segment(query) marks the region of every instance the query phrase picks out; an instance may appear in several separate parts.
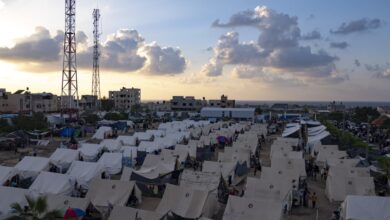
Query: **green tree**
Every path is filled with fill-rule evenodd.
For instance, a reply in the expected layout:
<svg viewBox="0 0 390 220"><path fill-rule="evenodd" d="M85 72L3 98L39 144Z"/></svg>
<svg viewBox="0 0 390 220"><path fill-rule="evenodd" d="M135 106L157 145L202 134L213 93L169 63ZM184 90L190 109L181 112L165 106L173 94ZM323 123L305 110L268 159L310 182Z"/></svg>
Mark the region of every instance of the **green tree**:
<svg viewBox="0 0 390 220"><path fill-rule="evenodd" d="M379 112L374 108L368 107L356 107L353 112L353 118L355 122L368 122L368 121L370 117L370 123L373 119L374 120L380 116Z"/></svg>
<svg viewBox="0 0 390 220"><path fill-rule="evenodd" d="M263 109L262 111L261 107L256 107L255 109L255 113L260 115L261 113L262 115Z"/></svg>
<svg viewBox="0 0 390 220"><path fill-rule="evenodd" d="M387 178L390 178L390 158L388 157L381 157L378 159L379 165L379 167L384 171Z"/></svg>
<svg viewBox="0 0 390 220"><path fill-rule="evenodd" d="M34 113L32 116L20 115L12 120L16 128L16 129L27 130L43 130L48 128L48 123L46 118L43 113Z"/></svg>
<svg viewBox="0 0 390 220"><path fill-rule="evenodd" d="M5 119L0 119L0 133L5 132L11 132L15 130L15 128L9 125L7 120Z"/></svg>
<svg viewBox="0 0 390 220"><path fill-rule="evenodd" d="M99 119L98 115L94 114L89 114L85 116L84 116L86 123L92 124L96 124Z"/></svg>
<svg viewBox="0 0 390 220"><path fill-rule="evenodd" d="M385 119L384 124L383 122L382 128L386 129L390 129L390 118L386 118L388 119Z"/></svg>
<svg viewBox="0 0 390 220"><path fill-rule="evenodd" d="M38 197L37 199L31 198L33 197L26 196L26 198L28 205L29 206L23 207L20 204L16 203L11 204L11 208L13 209L13 216L6 218L8 220L50 220L63 219L64 213L63 213L59 210L48 210L47 201L46 202L46 197Z"/></svg>

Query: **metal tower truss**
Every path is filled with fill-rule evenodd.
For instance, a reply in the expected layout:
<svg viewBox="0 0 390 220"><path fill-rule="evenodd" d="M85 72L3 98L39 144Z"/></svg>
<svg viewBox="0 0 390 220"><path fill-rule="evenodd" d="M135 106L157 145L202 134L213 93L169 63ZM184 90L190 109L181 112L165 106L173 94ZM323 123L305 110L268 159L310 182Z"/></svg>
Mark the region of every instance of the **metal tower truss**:
<svg viewBox="0 0 390 220"><path fill-rule="evenodd" d="M61 107L62 112L78 112L78 100L79 99L78 92L77 69L76 56L76 18L76 4L75 0L65 0L65 26L64 49L62 78Z"/></svg>
<svg viewBox="0 0 390 220"><path fill-rule="evenodd" d="M101 35L99 28L100 10L98 9L94 9L93 12L93 23L94 27L93 34L94 38L93 55L93 65L92 86L92 95L96 97L97 98L96 107L98 107L98 104L101 97L100 86L100 72L99 67L100 47L100 33Z"/></svg>

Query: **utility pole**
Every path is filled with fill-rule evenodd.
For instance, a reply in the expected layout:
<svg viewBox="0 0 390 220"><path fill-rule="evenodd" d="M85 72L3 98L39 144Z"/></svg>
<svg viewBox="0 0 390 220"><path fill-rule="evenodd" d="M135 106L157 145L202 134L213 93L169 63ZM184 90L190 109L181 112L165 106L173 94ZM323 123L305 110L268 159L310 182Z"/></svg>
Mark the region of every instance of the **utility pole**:
<svg viewBox="0 0 390 220"><path fill-rule="evenodd" d="M94 38L93 55L93 64L92 85L92 96L96 97L96 101L95 108L96 110L100 109L100 101L101 97L100 86L100 71L99 67L100 49L100 34L99 28L100 10L98 9L94 9L93 12L93 23L94 27L93 34Z"/></svg>
<svg viewBox="0 0 390 220"><path fill-rule="evenodd" d="M61 114L69 114L70 119L72 117L72 113L78 113L78 98L79 100L78 91L77 71L76 54L76 18L76 4L75 0L65 0L65 31L63 52L64 54L63 59L63 63L61 95Z"/></svg>

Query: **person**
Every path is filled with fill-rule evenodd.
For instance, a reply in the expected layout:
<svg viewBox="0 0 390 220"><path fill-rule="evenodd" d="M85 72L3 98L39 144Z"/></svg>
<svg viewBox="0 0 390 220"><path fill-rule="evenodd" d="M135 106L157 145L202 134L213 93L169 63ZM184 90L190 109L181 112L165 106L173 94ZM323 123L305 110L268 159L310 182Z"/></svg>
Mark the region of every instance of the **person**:
<svg viewBox="0 0 390 220"><path fill-rule="evenodd" d="M317 196L315 192L313 192L311 196L312 206L313 209L316 208Z"/></svg>

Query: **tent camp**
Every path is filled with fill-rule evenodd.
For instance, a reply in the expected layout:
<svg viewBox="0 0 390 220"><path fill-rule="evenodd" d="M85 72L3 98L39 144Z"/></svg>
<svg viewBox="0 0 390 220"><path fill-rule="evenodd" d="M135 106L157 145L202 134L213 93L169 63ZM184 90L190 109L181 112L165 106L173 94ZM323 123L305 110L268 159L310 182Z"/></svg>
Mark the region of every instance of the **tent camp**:
<svg viewBox="0 0 390 220"><path fill-rule="evenodd" d="M11 204L16 203L20 204L22 208L23 207L28 204L25 196L28 194L28 190L19 188L12 187L8 187L0 186L0 219L4 219L10 216L12 211L11 206Z"/></svg>
<svg viewBox="0 0 390 220"><path fill-rule="evenodd" d="M327 131L321 131L323 132L308 137L308 146L310 146L315 143L320 141L325 138L329 136L331 134Z"/></svg>
<svg viewBox="0 0 390 220"><path fill-rule="evenodd" d="M303 159L303 152L301 151L274 151L272 155L271 154L271 159L275 158L276 159Z"/></svg>
<svg viewBox="0 0 390 220"><path fill-rule="evenodd" d="M127 146L137 146L137 144L138 138L134 136L118 136L116 140L120 142L122 144L120 145Z"/></svg>
<svg viewBox="0 0 390 220"><path fill-rule="evenodd" d="M37 177L38 176L40 172L49 170L49 158L37 157L25 156L15 167L16 172L22 179L33 178L33 179Z"/></svg>
<svg viewBox="0 0 390 220"><path fill-rule="evenodd" d="M98 162L98 163L105 173L106 172L107 174L114 175L120 173L122 169L122 157L123 157L122 153L109 153L105 152L100 158Z"/></svg>
<svg viewBox="0 0 390 220"><path fill-rule="evenodd" d="M220 176L209 173L197 171L188 170L184 170L181 175L180 178L180 186L186 187L190 189L194 189L208 191L213 191L217 189L221 180Z"/></svg>
<svg viewBox="0 0 390 220"><path fill-rule="evenodd" d="M218 161L223 162L233 162L237 163L238 162L241 164L245 162L249 165L250 163L250 151L246 149L240 148L225 147L224 150L224 152L219 152L218 155Z"/></svg>
<svg viewBox="0 0 390 220"><path fill-rule="evenodd" d="M109 220L119 220L128 219L147 220L160 220L165 216L156 212L137 209L129 207L119 206L114 206L113 210L112 210L108 219Z"/></svg>
<svg viewBox="0 0 390 220"><path fill-rule="evenodd" d="M108 211L109 206L124 206L128 203L130 198L132 195L136 198L141 202L141 193L136 186L134 181L124 181L114 180L98 179L94 179L90 184L90 186L86 198L89 199L96 209L97 208L101 213Z"/></svg>
<svg viewBox="0 0 390 220"><path fill-rule="evenodd" d="M229 196L228 203L227 203L223 217L223 220L236 220L240 219L251 220L263 219L276 220L281 220L283 216L282 212L283 208L283 203L275 201L270 201L266 199L256 198L246 198L234 196Z"/></svg>
<svg viewBox="0 0 390 220"><path fill-rule="evenodd" d="M146 130L146 133L153 135L155 138L158 137L164 137L165 135L165 131L163 130Z"/></svg>
<svg viewBox="0 0 390 220"><path fill-rule="evenodd" d="M234 162L219 162L209 161L205 161L203 162L202 171L207 173L211 173L215 175L222 175L225 180L228 180L229 176L234 177L235 167L236 169L236 163Z"/></svg>
<svg viewBox="0 0 390 220"><path fill-rule="evenodd" d="M174 157L176 157L178 162L181 163L183 163L188 159L189 155L189 154L187 150L179 149L171 150L167 149L163 149L161 152L162 157L167 157L167 158L171 156Z"/></svg>
<svg viewBox="0 0 390 220"><path fill-rule="evenodd" d="M49 195L51 194L47 195L47 200L48 210L55 210L53 209L59 210L65 213L68 208L79 209L85 211L86 211L90 203L90 200L85 198L74 197L57 195Z"/></svg>
<svg viewBox="0 0 390 220"><path fill-rule="evenodd" d="M187 151L189 153L190 157L195 158L196 158L197 148L196 146L192 145L186 145L179 144L175 145L175 151L181 152L183 151Z"/></svg>
<svg viewBox="0 0 390 220"><path fill-rule="evenodd" d="M91 162L75 161L74 161L67 172L67 174L71 177L72 181L77 181L77 184L87 189L90 182L93 178L98 177L102 174L103 170L100 164Z"/></svg>
<svg viewBox="0 0 390 220"><path fill-rule="evenodd" d="M99 144L83 143L79 149L80 155L84 161L90 161L88 162L96 161L98 158L99 153L102 151L102 146Z"/></svg>
<svg viewBox="0 0 390 220"><path fill-rule="evenodd" d="M94 139L102 140L106 138L107 138L110 134L111 136L113 131L111 127L102 126L97 129L95 133L92 137Z"/></svg>
<svg viewBox="0 0 390 220"><path fill-rule="evenodd" d="M368 196L364 196L348 195L344 201L341 206L341 211L340 215L342 220L386 220L390 218L390 197Z"/></svg>
<svg viewBox="0 0 390 220"><path fill-rule="evenodd" d="M15 173L15 169L12 167L0 166L0 186L4 184L7 180L10 180Z"/></svg>
<svg viewBox="0 0 390 220"><path fill-rule="evenodd" d="M150 179L155 179L161 177L174 171L175 169L176 161L176 157L175 157L171 155L158 155L148 154L146 157L142 166L139 170L135 171L132 172L139 175L140 175L145 178Z"/></svg>
<svg viewBox="0 0 390 220"><path fill-rule="evenodd" d="M340 166L334 166L329 169L329 173L326 182L326 186L325 193L330 201L343 201L347 195L375 195L375 191L374 180L370 175L369 168L358 168L356 167L352 168L348 168Z"/></svg>
<svg viewBox="0 0 390 220"><path fill-rule="evenodd" d="M300 124L296 124L296 125L289 127L284 130L282 134L282 137L286 137L293 136L297 134L299 135L299 132L301 128L301 125Z"/></svg>
<svg viewBox="0 0 390 220"><path fill-rule="evenodd" d="M137 138L140 141L152 141L154 137L154 135L150 133L144 132L135 132L133 136Z"/></svg>
<svg viewBox="0 0 390 220"><path fill-rule="evenodd" d="M272 169L278 172L282 172L284 176L285 175L289 175L291 177L297 178L301 177L305 177L306 175L305 160L303 159L290 159L280 158L282 159L276 158L272 158L271 163L271 169Z"/></svg>
<svg viewBox="0 0 390 220"><path fill-rule="evenodd" d="M168 184L167 184L164 195L157 208L156 211L157 212L164 215L171 212L175 215L182 217L180 218L193 219L197 219L202 216L209 217L204 210L209 207L206 206L208 195L208 191L199 190L195 190L190 188Z"/></svg>
<svg viewBox="0 0 390 220"><path fill-rule="evenodd" d="M78 160L79 156L79 151L70 149L58 148L57 148L55 152L50 156L50 163L59 168L61 172L65 172L70 166L73 161Z"/></svg>
<svg viewBox="0 0 390 220"><path fill-rule="evenodd" d="M60 195L66 195L70 196L74 187L73 183L68 175L49 172L41 172L30 187L29 189L29 193L39 196L47 194Z"/></svg>
<svg viewBox="0 0 390 220"><path fill-rule="evenodd" d="M348 156L346 152L346 151L333 150L327 148L320 151L319 152L316 158L316 164L320 166L325 166L328 160L345 158Z"/></svg>
<svg viewBox="0 0 390 220"><path fill-rule="evenodd" d="M152 141L141 141L138 147L138 151L144 151L148 153L149 153L160 150L161 148L162 150L162 146L160 142Z"/></svg>
<svg viewBox="0 0 390 220"><path fill-rule="evenodd" d="M104 139L100 144L102 148L102 149L106 150L110 152L118 152L120 150L121 146L121 142L119 140L115 139Z"/></svg>

